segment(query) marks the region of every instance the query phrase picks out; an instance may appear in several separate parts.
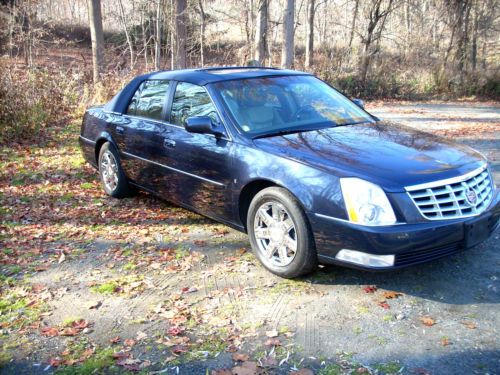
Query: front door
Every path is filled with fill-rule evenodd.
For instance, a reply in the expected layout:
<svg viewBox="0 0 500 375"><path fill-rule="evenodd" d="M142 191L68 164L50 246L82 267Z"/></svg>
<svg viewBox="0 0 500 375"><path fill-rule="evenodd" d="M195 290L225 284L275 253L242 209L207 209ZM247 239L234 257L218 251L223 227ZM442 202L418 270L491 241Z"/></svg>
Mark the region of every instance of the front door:
<svg viewBox="0 0 500 375"><path fill-rule="evenodd" d="M181 203L207 215L224 221L231 217L233 207L230 187L233 179L231 156L233 145L228 136L218 138L209 134L196 134L187 132L184 127L184 122L188 117L197 116L210 116L213 121L220 121L216 108L204 87L184 82L180 82L176 85L171 107L168 131L160 135L158 140L164 147L160 162L169 167L174 176L168 187L168 199Z"/></svg>

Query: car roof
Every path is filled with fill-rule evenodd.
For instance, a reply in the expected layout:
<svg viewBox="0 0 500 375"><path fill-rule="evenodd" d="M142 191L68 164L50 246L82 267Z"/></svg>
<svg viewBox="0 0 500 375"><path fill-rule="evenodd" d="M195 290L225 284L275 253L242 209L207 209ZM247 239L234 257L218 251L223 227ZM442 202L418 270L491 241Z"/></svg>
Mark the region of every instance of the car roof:
<svg viewBox="0 0 500 375"><path fill-rule="evenodd" d="M144 79L166 79L182 81L200 85L204 85L217 82L249 78L253 78L288 75L308 75L308 73L298 71L281 69L269 67L250 67L231 66L227 67L212 67L193 69L188 69L154 72L140 76Z"/></svg>
<svg viewBox="0 0 500 375"><path fill-rule="evenodd" d="M224 81L253 78L277 76L289 76L310 75L309 73L298 71L274 68L270 67L250 67L231 66L227 67L213 67L152 72L138 76L131 81L109 102L104 107L105 110L113 112L124 113L128 104L130 98L142 82L146 80L159 79L181 81L203 86L212 83Z"/></svg>

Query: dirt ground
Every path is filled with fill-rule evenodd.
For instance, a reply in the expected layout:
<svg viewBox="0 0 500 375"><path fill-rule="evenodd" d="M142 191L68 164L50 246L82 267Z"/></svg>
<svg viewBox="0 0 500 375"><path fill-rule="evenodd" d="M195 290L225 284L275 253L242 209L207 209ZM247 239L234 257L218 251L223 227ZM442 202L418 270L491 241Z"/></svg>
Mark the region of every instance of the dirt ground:
<svg viewBox="0 0 500 375"><path fill-rule="evenodd" d="M252 255L245 235L144 194L125 200L115 200L102 194L95 171L83 164L76 143L78 128L76 123L54 136L55 141L43 147L2 152L0 182L0 239L2 292L0 302L0 374L100 373L137 372L155 374L287 374L295 371L299 374L500 374L499 313L500 248L499 229L488 241L472 249L435 262L388 273L370 273L326 265L305 279L283 280L264 270ZM368 103L368 108L374 115L450 137L479 149L489 158L497 185L500 181L500 105L493 103Z"/></svg>

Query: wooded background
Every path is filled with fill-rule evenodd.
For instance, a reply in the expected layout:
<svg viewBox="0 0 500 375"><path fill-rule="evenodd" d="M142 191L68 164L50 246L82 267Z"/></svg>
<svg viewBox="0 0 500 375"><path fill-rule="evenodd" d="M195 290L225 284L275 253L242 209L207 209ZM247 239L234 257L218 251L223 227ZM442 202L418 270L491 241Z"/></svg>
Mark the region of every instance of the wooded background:
<svg viewBox="0 0 500 375"><path fill-rule="evenodd" d="M386 98L411 99L473 97L498 99L500 95L499 77L500 43L499 1L491 0L2 0L0 18L1 85L0 100L5 108L7 99L20 101L18 95L42 88L22 85L25 81L43 81L45 90L50 89L59 102L67 102L69 110L78 105L104 101L133 76L146 71L220 65L237 65L258 64L311 71L349 95L366 98ZM4 124L15 121L15 115L8 117L4 108L0 121ZM44 109L48 103L35 103Z"/></svg>

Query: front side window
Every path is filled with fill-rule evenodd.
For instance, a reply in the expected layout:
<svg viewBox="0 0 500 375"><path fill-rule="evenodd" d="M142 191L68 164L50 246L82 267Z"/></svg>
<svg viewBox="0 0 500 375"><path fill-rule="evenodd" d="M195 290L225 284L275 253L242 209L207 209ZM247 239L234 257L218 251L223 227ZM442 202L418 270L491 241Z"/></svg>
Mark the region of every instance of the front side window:
<svg viewBox="0 0 500 375"><path fill-rule="evenodd" d="M149 80L142 82L130 102L127 110L127 114L132 115L149 118L157 120L162 120L162 113L165 103L169 85L169 82L164 80Z"/></svg>
<svg viewBox="0 0 500 375"><path fill-rule="evenodd" d="M347 125L362 122L374 121L370 115L334 89L315 77L309 76L282 76L244 79L218 82L214 85L239 126L244 132L252 136L257 136L294 131L304 131L329 127Z"/></svg>
<svg viewBox="0 0 500 375"><path fill-rule="evenodd" d="M217 121L217 114L216 109L211 100L208 94L204 88L200 86L184 82L179 82L177 85L172 105L171 114L171 123L181 126L184 126L185 120L190 117L199 116L209 116L215 124Z"/></svg>

